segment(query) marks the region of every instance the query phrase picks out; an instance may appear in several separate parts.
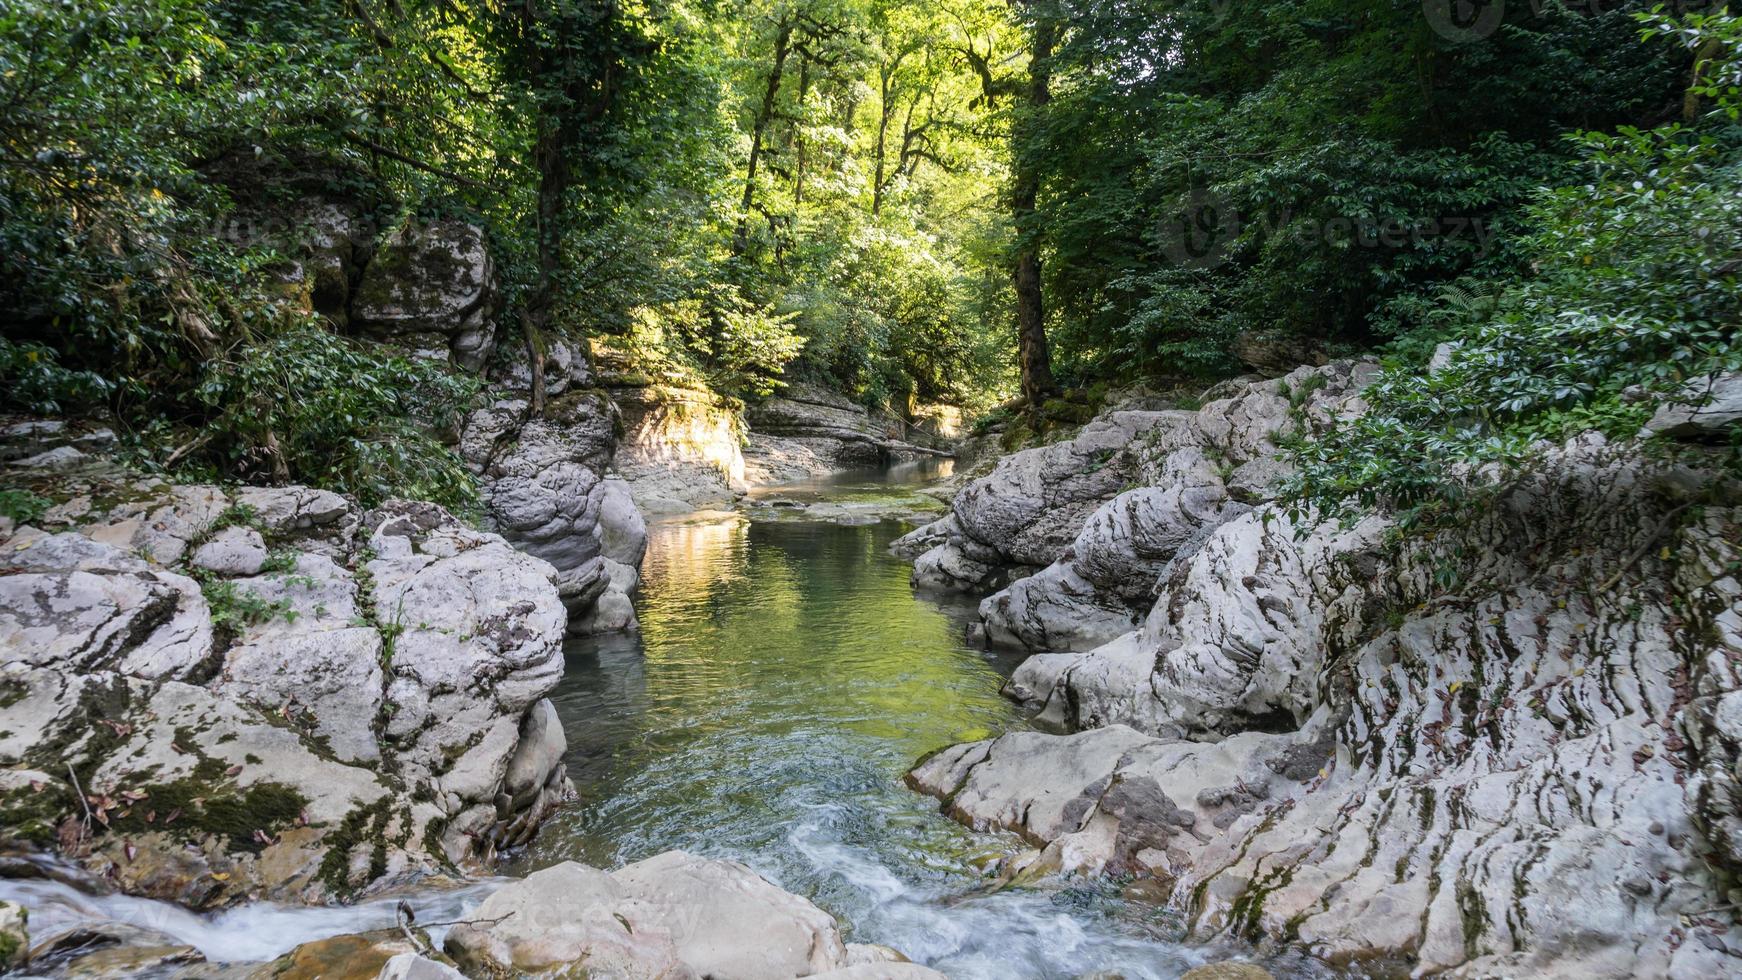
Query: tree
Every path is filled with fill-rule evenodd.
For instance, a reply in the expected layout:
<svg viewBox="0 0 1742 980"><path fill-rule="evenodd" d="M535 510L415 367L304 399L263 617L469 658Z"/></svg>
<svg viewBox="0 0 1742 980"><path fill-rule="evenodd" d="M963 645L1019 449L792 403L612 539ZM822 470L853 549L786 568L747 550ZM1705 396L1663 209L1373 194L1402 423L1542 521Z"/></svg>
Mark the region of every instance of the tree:
<svg viewBox="0 0 1742 980"><path fill-rule="evenodd" d="M1018 322L1018 345L1022 394L1032 412L1037 412L1045 399L1056 391L1047 336L1041 260L1041 228L1037 205L1042 177L1035 145L1039 123L1051 101L1051 79L1053 52L1059 36L1059 24L1035 3L1027 3L1031 36L1025 105L1018 110L1012 129L1013 152L1011 201L1017 240L1013 276Z"/></svg>
<svg viewBox="0 0 1742 980"><path fill-rule="evenodd" d="M531 95L526 101L533 116L532 162L536 177L535 237L536 269L534 283L518 314L533 378L529 412L535 418L543 415L545 399L544 345L546 333L562 287L566 240L572 221L569 196L582 158L593 146L592 140L620 96L628 61L650 53L637 27L614 0L511 0L503 9L506 44L515 78Z"/></svg>

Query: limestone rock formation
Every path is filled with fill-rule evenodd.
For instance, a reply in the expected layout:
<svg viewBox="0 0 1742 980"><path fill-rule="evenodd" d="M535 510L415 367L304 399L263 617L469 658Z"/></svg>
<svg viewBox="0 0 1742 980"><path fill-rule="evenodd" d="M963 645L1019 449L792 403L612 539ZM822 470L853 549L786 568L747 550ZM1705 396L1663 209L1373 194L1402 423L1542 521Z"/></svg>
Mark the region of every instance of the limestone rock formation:
<svg viewBox="0 0 1742 980"><path fill-rule="evenodd" d="M570 612L569 628L576 633L615 632L636 626L631 596L639 581L639 567L646 548L646 527L624 481L607 475L615 445L616 409L604 394L593 391L575 391L549 400L543 419L528 419L524 400L502 399L473 413L461 437L461 453L481 478L489 526L517 548L550 563L557 571L557 588Z"/></svg>
<svg viewBox="0 0 1742 980"><path fill-rule="evenodd" d="M609 389L623 417L623 430L613 462L641 511L651 514L683 513L697 510L730 508L746 487L746 466L742 448L746 436L737 405L709 392L665 385L613 386Z"/></svg>
<svg viewBox="0 0 1742 980"><path fill-rule="evenodd" d="M810 976L927 980L941 974L905 963L876 963L852 958L833 918L803 898L784 892L740 864L671 852L607 873L570 862L539 871L494 893L475 912L476 925L457 926L446 938L446 951L464 968L479 974L533 973L583 965L593 974L625 978L713 977L722 980L750 980Z"/></svg>
<svg viewBox="0 0 1742 980"><path fill-rule="evenodd" d="M794 382L777 395L750 407L745 416L750 430L744 451L747 479L754 485L787 483L826 475L837 471L910 461L923 455L949 455L935 446L918 444L912 440L935 441L925 429L911 430L896 419L869 412L866 408L837 393L809 384Z"/></svg>
<svg viewBox="0 0 1742 980"><path fill-rule="evenodd" d="M470 530L435 505L393 501L367 514L342 497L298 487L230 491L139 482L61 503L34 526L0 529L9 575L0 576L0 806L8 838L56 848L130 892L207 909L248 897L320 902L482 860L493 848L525 841L570 789L561 761L564 735L544 697L561 675L564 618L551 565L513 549L499 536Z"/></svg>
<svg viewBox="0 0 1742 980"><path fill-rule="evenodd" d="M1742 968L1742 930L1732 909L1742 823L1742 580L1742 508L1721 476L1652 463L1635 446L1590 437L1538 449L1537 464L1477 521L1450 533L1390 545L1384 520L1294 526L1283 512L1240 489L1239 470L1255 464L1277 393L1257 385L1199 413L1192 425L1220 448L1230 504L1198 521L1185 501L1205 443L1190 438L1130 465L1164 503L1132 515L1131 489L1083 525L1064 559L1027 582L1050 603L1077 602L1071 616L1031 616L1011 633L1047 644L1098 609L1141 607L1139 625L1085 652L1043 652L1021 666L1007 688L1059 734L1023 732L947 748L921 761L908 778L971 827L1017 831L1042 849L1034 868L1129 873L1153 879L1199 936L1271 937L1297 942L1336 965L1388 961L1422 974L1595 977L1728 975ZM952 536L925 553L937 563L989 540L964 533L988 512L1010 513L1016 475L1044 471L1040 455L1012 466L955 509ZM1014 588L1003 598L1011 611L1036 606ZM1051 492L1074 484L1057 478L1035 484ZM1327 411L1360 410L1352 394Z"/></svg>
<svg viewBox="0 0 1742 980"><path fill-rule="evenodd" d="M452 220L410 222L381 238L365 266L349 303L349 323L353 330L378 339L389 340L419 350L429 350L468 370L480 371L489 360L494 346L496 307L495 270L480 227Z"/></svg>
<svg viewBox="0 0 1742 980"><path fill-rule="evenodd" d="M1037 651L1087 650L1134 629L1149 606L1157 583L1172 561L1218 527L1268 498L1270 488L1283 472L1274 440L1362 410L1357 391L1374 370L1372 364L1343 362L1316 368L1300 368L1280 379L1236 384L1198 410L1114 411L1096 418L1069 440L1020 452L1001 459L991 473L966 485L953 499L951 515L896 542L896 554L916 555L914 581L919 587L965 591L1001 590L981 603L985 641Z"/></svg>

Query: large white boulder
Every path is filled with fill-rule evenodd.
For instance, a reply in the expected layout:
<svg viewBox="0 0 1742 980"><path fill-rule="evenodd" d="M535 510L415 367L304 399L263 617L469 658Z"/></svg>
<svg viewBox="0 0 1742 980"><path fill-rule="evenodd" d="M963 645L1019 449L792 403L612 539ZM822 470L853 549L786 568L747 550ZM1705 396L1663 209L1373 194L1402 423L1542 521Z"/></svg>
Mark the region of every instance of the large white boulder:
<svg viewBox="0 0 1742 980"><path fill-rule="evenodd" d="M528 972L583 968L596 975L630 978L706 977L721 980L749 980L826 975L850 967L848 952L833 918L805 899L783 891L740 864L669 852L609 874L571 862L541 870L492 894L472 915L473 924L454 928L446 942L446 951L467 968L482 972L509 970ZM842 976L927 977L931 971L901 970L899 964L876 964Z"/></svg>

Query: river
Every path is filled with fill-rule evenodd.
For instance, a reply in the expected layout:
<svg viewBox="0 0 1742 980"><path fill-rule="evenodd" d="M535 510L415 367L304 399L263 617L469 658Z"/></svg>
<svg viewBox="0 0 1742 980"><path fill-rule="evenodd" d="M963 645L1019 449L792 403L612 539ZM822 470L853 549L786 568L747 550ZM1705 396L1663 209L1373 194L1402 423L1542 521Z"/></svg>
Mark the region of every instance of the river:
<svg viewBox="0 0 1742 980"><path fill-rule="evenodd" d="M1018 660L968 649L960 640L974 604L916 597L909 585L909 566L886 552L903 528L892 522L855 526L797 520L753 522L735 513L654 524L644 571L640 637L587 638L570 644L566 677L553 696L569 737L569 770L584 802L549 823L516 869L522 872L570 858L610 868L675 848L741 861L787 889L807 896L843 920L849 941L887 944L955 978L1070 978L1103 971L1130 979L1174 977L1204 959L1204 951L1172 944L1178 924L1149 904L1120 900L1117 887L1095 883L996 891L984 870L989 859L1022 847L1015 837L976 835L939 814L937 801L903 788L900 776L925 751L1023 726L997 689ZM783 498L864 501L900 494L902 487L862 476L823 487L779 488Z"/></svg>
<svg viewBox="0 0 1742 980"><path fill-rule="evenodd" d="M907 565L886 552L903 527L892 521L845 525L805 519L802 510L783 510L780 520L753 520L738 512L706 514L652 524L640 601L641 635L571 640L565 677L552 696L567 729L569 772L580 794L504 872L516 876L568 859L610 868L675 848L743 862L789 891L805 895L839 918L849 941L886 944L958 980L1098 977L1159 980L1238 951L1179 944L1180 922L1154 905L1122 898L1118 884L1081 879L999 890L987 867L1024 846L1012 836L974 834L940 814L936 801L904 789L900 777L920 755L945 745L1023 727L1023 720L997 689L1019 659L971 650L960 640L974 603L913 594ZM52 882L0 880L0 898L26 903L38 937L85 919L114 918L165 931L219 961L270 959L301 942L393 923L392 899L349 909L287 908L260 903L208 917L122 895L94 899ZM914 471L859 476L768 492L788 504L820 501L871 508L912 499ZM483 882L457 891L415 896L423 922L463 917L495 884ZM1266 964L1280 977L1319 974L1321 970L1294 958Z"/></svg>

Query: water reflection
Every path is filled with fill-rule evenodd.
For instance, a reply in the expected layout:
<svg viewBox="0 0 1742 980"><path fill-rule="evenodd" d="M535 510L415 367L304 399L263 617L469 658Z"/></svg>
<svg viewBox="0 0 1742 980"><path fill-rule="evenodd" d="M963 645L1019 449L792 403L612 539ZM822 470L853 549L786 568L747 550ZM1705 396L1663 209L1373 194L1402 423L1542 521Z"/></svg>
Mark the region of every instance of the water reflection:
<svg viewBox="0 0 1742 980"><path fill-rule="evenodd" d="M1111 969L1129 978L1176 976L1202 955L1165 941L1174 924L1151 908L1122 902L1099 887L987 894L975 859L1016 842L971 834L938 814L935 802L901 788L898 778L918 755L943 745L1015 727L1020 721L996 691L1013 663L966 649L958 640L973 603L939 607L913 598L906 566L885 554L899 527L749 522L729 515L654 527L640 612L644 636L576 642L570 649L567 677L554 698L568 729L570 770L584 801L546 828L518 871L573 858L609 868L673 848L739 860L842 917L853 941L887 943L955 977L1069 977Z"/></svg>

